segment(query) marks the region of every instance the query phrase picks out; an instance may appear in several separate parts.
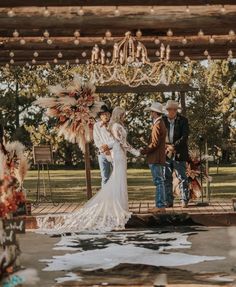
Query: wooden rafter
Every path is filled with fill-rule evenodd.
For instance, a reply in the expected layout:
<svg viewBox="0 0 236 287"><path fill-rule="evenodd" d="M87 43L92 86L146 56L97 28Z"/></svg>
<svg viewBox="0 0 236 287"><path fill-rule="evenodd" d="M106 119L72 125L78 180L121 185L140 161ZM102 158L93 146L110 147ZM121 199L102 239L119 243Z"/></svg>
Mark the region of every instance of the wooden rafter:
<svg viewBox="0 0 236 287"><path fill-rule="evenodd" d="M90 60L90 57L86 58L78 57L64 57L61 59L56 58L58 60L57 64L60 64L65 65L68 61L70 65L75 65L76 63L76 59L80 60L79 61L79 64L86 64L87 60ZM57 57L50 57L52 58L47 57L43 58L44 57L38 57L40 58L36 58L36 64L34 65L44 65L47 63L54 64L53 60ZM12 65L17 65L24 66L27 62L32 65L31 61L33 57L29 58L14 58L14 64ZM216 54L209 54L211 55L211 59L219 60L219 59L223 60L227 59L227 52L225 52L224 56L222 53ZM208 58L202 54L197 54L196 55L192 55L189 57L191 60L200 61L205 60ZM175 61L183 62L185 61L185 57L177 55L170 60ZM7 64L10 64L10 58L0 58L0 66ZM157 57L149 57L151 61L157 61Z"/></svg>
<svg viewBox="0 0 236 287"><path fill-rule="evenodd" d="M16 50L25 50L40 49L44 50L46 49L50 50L69 49L73 50L74 49L92 48L96 43L101 48L110 49L113 47L114 43L119 42L123 37L114 37L108 38L105 44L102 44L103 37L78 37L79 43L78 47L74 43L75 37L50 37L52 44L50 45L47 44L47 38L42 41L42 37L24 37L26 44L21 46L20 41L21 37L17 38L0 37L0 50L7 50L11 49ZM184 46L183 41L184 37L178 36L169 37L165 36L155 37L142 36L139 40L144 43L147 48L152 49L158 49L159 44L155 44L155 39L159 39L160 43L168 44L172 47L181 48L179 49L185 48L202 47L227 47L232 46L236 44L236 36L222 35L218 35L213 37L215 41L214 44L210 44L211 35L200 36L189 36L185 37L187 42Z"/></svg>
<svg viewBox="0 0 236 287"><path fill-rule="evenodd" d="M96 89L96 93L138 93L157 92L171 92L173 91L178 92L197 91L198 89L191 86L187 84L172 84L168 85L160 84L156 86L146 85L141 85L137 87L132 87L125 85L121 85L97 86Z"/></svg>
<svg viewBox="0 0 236 287"><path fill-rule="evenodd" d="M149 58L155 62L158 58L155 53L159 47L154 40L158 37L161 43L171 46L171 60L183 60L185 56L198 60L206 58L206 49L212 58L226 59L230 50L236 55L236 36L228 31L235 29L236 15L236 1L206 1L197 1L189 0L186 5L195 5L191 13L187 13L185 8L178 5L185 5L184 1L175 0L157 1L151 0L143 1L137 0L131 1L125 0L110 1L104 0L76 1L48 0L44 1L34 0L1 0L0 7L0 64L8 63L10 59L9 53L13 50L15 63L23 64L32 61L34 51L38 51L37 63L52 62L57 56L59 51L63 53L63 58L59 59L59 63L74 62L76 58L82 63L90 59L92 47L97 44L107 52L112 52L114 43L120 41L126 31L131 31L134 36L139 28L144 35L139 39L147 46ZM79 45L74 44L74 30L80 30ZM120 16L114 18L114 6L123 4L120 8ZM49 45L43 35L47 29L53 44ZM15 16L10 19L8 15L9 7L15 7ZM112 36L106 39L106 43L101 44L107 30L111 30ZM50 10L50 17L45 17L43 13L45 4ZM85 15L81 16L77 14L79 6L84 6ZM224 13L220 12L219 4L228 4ZM150 13L150 9L141 6L157 6L154 13ZM16 28L19 33L20 38L13 38L13 33ZM166 35L170 27L175 35L171 37ZM196 36L201 28L206 36ZM19 43L22 37L26 42L24 46ZM210 44L209 40L212 34L215 42ZM185 36L187 43L182 43ZM82 52L86 52L86 56L82 56ZM213 4L201 7L205 4ZM185 53L181 56L180 51Z"/></svg>
<svg viewBox="0 0 236 287"><path fill-rule="evenodd" d="M0 58L3 57L9 57L9 53L12 51L14 52L15 58L32 58L35 51L37 51L39 55L40 58L41 56L50 58L52 57L56 57L59 52L60 52L65 56L69 56L74 57L76 56L81 57L81 55L84 51L90 58L91 54L91 49L78 48L76 49L55 49L33 50L0 50ZM187 55L191 56L192 55L197 55L202 53L206 50L211 53L216 54L214 55L227 52L230 48L232 51L236 51L236 44L234 44L234 45L222 47L213 46L193 47L185 47L181 49L173 47L172 46L171 53L171 58L175 55L177 55L180 51L184 51ZM156 54L157 49L148 49L148 53L149 57L155 57L155 52ZM112 50L110 49L104 49L105 52L112 52Z"/></svg>
<svg viewBox="0 0 236 287"><path fill-rule="evenodd" d="M14 60L17 62L31 62L34 57L34 52L37 51L39 55L36 60L39 61L53 61L57 56L60 51L63 55L62 61L68 60L73 62L76 59L80 59L81 62L86 62L87 59L90 59L92 47L96 44L107 53L108 52L112 53L114 43L120 41L121 37L109 39L105 45L99 44L103 38L99 37L89 38L83 37L79 38L80 43L77 47L74 43L74 37L64 37L62 38L58 38L52 39L54 44L48 45L45 39L42 43L41 38L25 38L27 44L23 45L20 45L19 40L14 38L9 39L7 38L0 38L0 61L4 63L8 62L11 58L9 54L12 50L14 53ZM212 44L209 43L209 36L198 37L196 36L186 38L187 44L183 45L182 41L184 37L159 37L160 42L166 45L169 44L171 48L171 60L180 60L187 56L193 59L203 59L207 58L205 53L206 49L213 58L227 58L230 50L236 55L236 37L229 37L228 34L214 37L216 43ZM142 37L141 40L144 43L148 50L148 54L151 60L156 61L159 57L155 55L160 45L156 45L154 41L155 37ZM180 51L184 51L184 56L179 56ZM85 57L82 56L83 52L87 53Z"/></svg>
<svg viewBox="0 0 236 287"><path fill-rule="evenodd" d="M144 9L141 7L122 7L120 17L114 17L114 7L88 7L82 17L77 15L77 9L74 7L64 7L51 8L51 17L43 17L43 8L27 8L16 11L16 16L9 19L7 13L8 9L0 8L0 36L10 37L15 29L19 31L21 35L25 37L42 36L43 32L47 29L51 36L73 36L75 30L79 29L82 36L92 37L97 36L104 36L108 29L111 31L113 36L122 36L128 30L134 33L140 28L145 36L161 35L165 36L170 27L175 35L183 36L188 35L196 35L201 28L207 34L227 34L230 30L235 28L236 10L236 6L228 6L224 15L220 13L220 7L214 7L214 9L208 6L205 7L199 6L194 7L193 13L186 13L184 7L158 7L153 15L150 14L149 9Z"/></svg>
<svg viewBox="0 0 236 287"><path fill-rule="evenodd" d="M48 6L164 6L162 5L169 6L196 5L205 5L210 4L208 5L236 4L236 0L145 0L147 1L139 0L129 0L131 1L125 0L89 0L91 1L85 0L44 0L46 1L38 0L1 0L0 7L16 7L35 6L39 7Z"/></svg>

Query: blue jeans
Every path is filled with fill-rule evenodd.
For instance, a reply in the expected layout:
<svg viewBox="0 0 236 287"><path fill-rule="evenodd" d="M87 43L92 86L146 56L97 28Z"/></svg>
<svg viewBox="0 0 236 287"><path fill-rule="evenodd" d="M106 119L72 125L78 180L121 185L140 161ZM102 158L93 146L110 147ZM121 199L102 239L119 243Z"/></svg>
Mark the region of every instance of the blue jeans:
<svg viewBox="0 0 236 287"><path fill-rule="evenodd" d="M165 195L164 176L164 168L162 165L158 164L149 164L149 167L151 171L153 179L154 184L156 187L155 201L156 207L161 208L165 207Z"/></svg>
<svg viewBox="0 0 236 287"><path fill-rule="evenodd" d="M101 172L102 184L103 185L107 182L110 177L112 170L112 163L108 161L105 155L101 154L99 154L98 159L100 171Z"/></svg>
<svg viewBox="0 0 236 287"><path fill-rule="evenodd" d="M182 201L186 203L189 201L188 179L186 173L186 162L184 161L176 161L173 159L167 159L165 167L165 182L166 200L166 204L168 205L172 205L174 200L173 191L173 172L175 171L176 175L179 180L179 186L181 193Z"/></svg>

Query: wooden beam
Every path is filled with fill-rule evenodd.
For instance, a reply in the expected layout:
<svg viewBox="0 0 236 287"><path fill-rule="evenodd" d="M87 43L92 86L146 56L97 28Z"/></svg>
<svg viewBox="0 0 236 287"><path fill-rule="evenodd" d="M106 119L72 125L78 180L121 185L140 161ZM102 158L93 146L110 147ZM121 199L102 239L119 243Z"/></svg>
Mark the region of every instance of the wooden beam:
<svg viewBox="0 0 236 287"><path fill-rule="evenodd" d="M132 9L126 8L119 17L114 17L114 12L111 8L107 10L99 8L96 11L90 10L82 17L77 15L76 11L72 12L68 11L58 13L52 10L52 15L48 18L43 16L43 12L39 8L33 12L30 11L26 12L17 13L15 17L9 18L6 10L0 10L0 36L11 37L14 30L17 29L23 37L34 36L42 36L44 31L47 29L51 36L73 36L75 30L79 29L82 36L104 36L106 31L110 29L113 36L122 36L128 30L135 34L138 29L142 29L143 35L150 36L165 36L169 28L173 30L174 35L178 35L182 36L189 35L196 35L201 28L207 34L228 34L229 30L234 29L236 16L236 6L227 7L226 14L222 16L219 6L216 10L212 11L208 7L204 8L198 6L194 9L194 13L186 14L184 8L173 9L173 8L161 10L157 9L157 13L151 16L147 9Z"/></svg>
<svg viewBox="0 0 236 287"><path fill-rule="evenodd" d="M197 54L195 55L187 55L183 56L175 55L177 56L172 56L171 60L174 61L181 61L179 62L185 61L185 56L188 56L191 60L200 61L208 59L205 55L201 54ZM91 59L89 58L73 57L69 57L65 58L65 57L62 59L58 59L58 64L62 64L62 65L66 64L67 60L72 65L76 64L75 61L77 58L79 60L79 64L86 64L87 60ZM14 58L14 65L18 65L23 66L28 62L30 65L33 58L34 57L30 57L28 58ZM48 62L52 64L54 64L53 59L57 57L50 57L52 58L47 57L43 58L42 57L40 58L36 58L36 65L44 65ZM228 54L226 50L225 54L220 53L218 55L210 53L211 58L216 60L220 60L220 59L224 60L228 58ZM0 65L4 65L11 62L9 56L8 58L4 57L6 58L0 58ZM157 61L157 57L149 57L152 62ZM234 52L234 56L236 54L236 50L232 52Z"/></svg>
<svg viewBox="0 0 236 287"><path fill-rule="evenodd" d="M172 6L195 5L217 5L236 4L236 0L145 0L147 1L139 0L134 0L130 1L126 0L89 0L91 1L85 0L44 0L46 1L38 0L1 0L0 7L18 7L35 6L39 7L50 6L58 7L61 6L65 7L66 6Z"/></svg>
<svg viewBox="0 0 236 287"><path fill-rule="evenodd" d="M91 49L96 44L102 49L112 49L114 44L114 43L118 42L124 38L122 37L112 37L106 40L106 44L101 44L103 37L82 37L78 38L79 42L79 46L74 44L75 37L50 37L52 44L48 45L45 39L42 42L42 37L23 37L27 44L23 45L20 44L20 37L18 38L0 37L0 50L23 50L27 51L38 50L58 50L62 49L66 50ZM228 35L215 35L214 37L215 43L210 45L209 40L212 35L206 35L201 37L194 35L186 36L187 43L183 45L183 36L175 36L171 37L163 36L159 36L160 43L167 45L169 44L170 46L175 48L186 49L196 47L200 47L200 49L209 48L220 47L228 47L236 45L236 37L231 37L227 34ZM155 41L156 37L152 36L142 36L139 40L149 49L158 49L160 45L156 45L154 41Z"/></svg>
<svg viewBox="0 0 236 287"><path fill-rule="evenodd" d="M191 86L187 84L172 84L168 85L160 84L156 86L147 85L143 85L136 87L130 87L125 85L121 85L99 86L96 87L96 93L139 93L158 92L170 92L174 91L178 92L197 91L198 89Z"/></svg>
<svg viewBox="0 0 236 287"><path fill-rule="evenodd" d="M0 62L9 62L11 58L10 55L10 51L14 51L14 57L11 57L16 61L31 61L33 58L37 61L53 61L54 58L58 58L59 51L62 53L62 58L58 59L73 61L78 58L84 62L91 59L91 49L83 49L79 48L71 50L72 49L39 50L41 49L33 50L14 50L4 49L4 50L0 48ZM229 50L233 51L232 52L233 56L236 56L236 43L233 45L219 46L212 46L188 47L180 48L172 47L171 49L170 60L178 60L187 56L193 59L206 59L205 51L207 50L209 55L210 55L214 58L227 58ZM156 49L148 49L148 56L152 62L158 61L159 57L155 55ZM111 54L112 50L110 49L104 49L105 53L110 52ZM184 56L181 57L179 54L181 50L184 52ZM34 51L37 51L38 57L34 57ZM85 52L87 56L83 56L83 52ZM107 57L110 59L112 57Z"/></svg>

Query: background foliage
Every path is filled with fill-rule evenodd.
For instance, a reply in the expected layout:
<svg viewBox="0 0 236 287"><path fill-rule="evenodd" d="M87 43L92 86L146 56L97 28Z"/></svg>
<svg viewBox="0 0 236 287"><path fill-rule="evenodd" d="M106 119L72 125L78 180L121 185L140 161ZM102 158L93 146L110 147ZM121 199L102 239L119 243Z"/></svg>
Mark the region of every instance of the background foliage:
<svg viewBox="0 0 236 287"><path fill-rule="evenodd" d="M11 140L18 139L26 145L30 153L34 144L47 143L52 144L54 150L56 163L61 165L76 166L83 164L83 155L76 145L68 143L56 133L54 120L45 117L44 111L32 106L32 102L39 96L48 96L47 86L59 83L66 85L72 78L74 70L67 66L34 66L29 68L13 67L0 69L0 97L1 121L5 128L6 137ZM172 83L178 83L185 82L190 83L198 88L198 92L189 92L185 94L186 109L191 128L190 147L198 147L200 134L207 141L209 149L213 152L216 145L222 149L222 161L229 162L234 159L236 147L236 111L235 107L236 99L236 64L228 61L216 61L209 63L200 62L180 63L176 62L169 65L172 72ZM164 102L171 98L180 101L180 95L176 93L161 93L147 94L117 94L101 95L101 99L112 107L119 105L123 106L127 111L127 124L129 132L129 141L136 147L140 147L148 139L150 128L150 119L142 110L153 100ZM92 146L91 155L93 164L96 165L95 150ZM83 66L78 66L76 71L86 76ZM143 165L143 161L139 159L134 166Z"/></svg>

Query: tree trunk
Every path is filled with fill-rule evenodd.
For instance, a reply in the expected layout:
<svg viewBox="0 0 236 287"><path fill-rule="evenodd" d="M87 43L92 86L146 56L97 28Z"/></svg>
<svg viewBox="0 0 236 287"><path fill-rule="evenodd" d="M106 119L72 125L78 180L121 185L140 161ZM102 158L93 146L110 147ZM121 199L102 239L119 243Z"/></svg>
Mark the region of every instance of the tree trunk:
<svg viewBox="0 0 236 287"><path fill-rule="evenodd" d="M223 118L222 129L223 127L222 138L223 141L222 146L222 162L225 163L229 163L230 161L230 151L229 147L230 131L230 125L228 117L228 113L224 113L226 114L223 114Z"/></svg>
<svg viewBox="0 0 236 287"><path fill-rule="evenodd" d="M17 130L20 126L20 112L19 107L20 109L19 94L19 85L18 80L16 77L15 93L15 104L16 102L15 109L16 109L15 112L16 110L15 115L15 122L16 128Z"/></svg>
<svg viewBox="0 0 236 287"><path fill-rule="evenodd" d="M85 160L85 164L86 180L87 195L87 199L90 199L92 196L92 192L91 175L91 171L90 154L90 148L89 143L86 143L85 148L85 154L84 156Z"/></svg>

